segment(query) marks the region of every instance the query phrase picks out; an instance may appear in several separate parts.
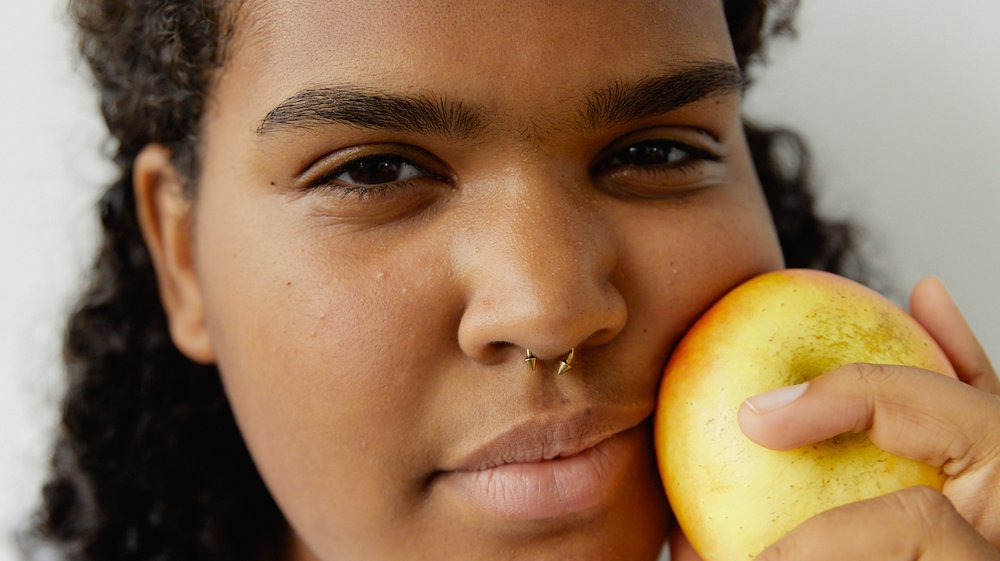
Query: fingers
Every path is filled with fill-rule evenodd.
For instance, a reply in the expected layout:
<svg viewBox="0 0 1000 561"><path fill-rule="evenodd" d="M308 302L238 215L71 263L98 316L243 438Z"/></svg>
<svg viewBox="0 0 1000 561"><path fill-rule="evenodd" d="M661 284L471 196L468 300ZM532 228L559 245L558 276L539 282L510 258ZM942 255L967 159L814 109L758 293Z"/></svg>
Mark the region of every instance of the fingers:
<svg viewBox="0 0 1000 561"><path fill-rule="evenodd" d="M823 513L803 523L759 555L757 561L840 561L848 559L858 561L1000 561L1000 554L959 515L943 495L928 487L915 487L878 498L847 505Z"/></svg>
<svg viewBox="0 0 1000 561"><path fill-rule="evenodd" d="M941 346L961 380L981 390L1000 395L1000 381L987 355L956 305L941 282L935 277L926 277L916 284L911 295L910 303L911 313Z"/></svg>
<svg viewBox="0 0 1000 561"><path fill-rule="evenodd" d="M867 432L873 443L883 450L941 468L951 477L958 477L981 462L1000 455L1000 398L977 390L963 383L940 374L914 368L864 364L852 364L818 377L806 385L789 387L748 399L740 408L738 418L743 432L757 443L772 449L787 450L821 441L846 432ZM775 396L795 398L787 403L775 402Z"/></svg>
<svg viewBox="0 0 1000 561"><path fill-rule="evenodd" d="M941 283L935 279L925 279L916 286L910 301L913 315L939 343L957 372L958 380L916 368L902 366L851 364L819 377L806 384L784 388L748 399L737 414L743 432L757 443L772 449L784 450L812 444L846 432L866 432L873 443L881 449L937 467L949 477L943 491L952 502L948 508L982 543L1000 546L1000 498L1000 383L990 361ZM920 551L918 556L903 559L980 559L953 552L943 557L924 556L928 552ZM864 558L848 552L838 558ZM910 500L927 501L927 496ZM823 559L827 557L803 557L807 559Z"/></svg>
<svg viewBox="0 0 1000 561"><path fill-rule="evenodd" d="M915 487L894 494L844 506L824 513L804 523L766 550L757 559L761 561L805 560L817 561L828 560L930 561L959 559L973 561L1000 559L1000 554L963 520L943 495L927 487Z"/></svg>
<svg viewBox="0 0 1000 561"><path fill-rule="evenodd" d="M936 467L949 477L945 484L945 492L962 515L993 543L1000 544L1000 397L976 389L960 381L940 374L909 367L862 364L854 364L823 375L803 386L784 388L748 399L737 412L740 426L749 438L768 448L786 450L822 441L842 433L866 431L871 441L882 450Z"/></svg>

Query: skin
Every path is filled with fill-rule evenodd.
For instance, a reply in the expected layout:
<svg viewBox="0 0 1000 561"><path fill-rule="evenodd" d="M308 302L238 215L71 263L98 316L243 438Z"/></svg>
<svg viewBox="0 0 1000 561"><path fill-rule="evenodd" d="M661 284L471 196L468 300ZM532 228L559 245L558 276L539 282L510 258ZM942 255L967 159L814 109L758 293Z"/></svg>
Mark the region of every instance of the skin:
<svg viewBox="0 0 1000 561"><path fill-rule="evenodd" d="M766 561L780 561L806 558L820 561L839 559L884 559L890 561L966 559L978 561L1000 560L1000 383L996 371L940 280L928 277L916 285L910 299L911 314L922 324L942 348L957 372L957 380L919 369L888 365L856 364L840 368L811 381L799 398L755 414L745 402L738 412L741 428L753 441L773 449L784 450L825 440L840 433L863 432L881 449L939 468L947 476L942 493L923 486L834 509L805 522L759 556Z"/></svg>
<svg viewBox="0 0 1000 561"><path fill-rule="evenodd" d="M752 395L737 412L742 431L755 443L777 450L787 450L822 441L839 434L864 432L877 447L938 468L947 476L942 492L922 486L835 508L804 522L760 554L757 561L834 561L846 559L894 561L944 561L948 560L993 561L1000 559L1000 399L1000 378L943 284L933 277L918 282L910 298L910 312L939 344L956 371L958 380L916 368L877 364L850 364L811 380L802 391L785 392L786 399L777 399L784 387L762 398ZM670 536L674 561L696 561L700 559L679 530Z"/></svg>
<svg viewBox="0 0 1000 561"><path fill-rule="evenodd" d="M664 361L681 332L717 297L748 277L783 266L774 232L741 132L738 91L730 89L655 115L613 122L580 120L586 96L595 90L680 71L689 64L734 63L722 9L716 2L344 2L259 0L243 5L228 57L210 92L202 132L202 170L194 196L188 196L165 148L152 144L137 158L134 175L140 222L155 265L173 340L189 358L218 366L241 430L262 476L289 521L288 559L655 559L671 525L653 460L648 421ZM454 468L476 448L520 423L578 415L622 430L613 460L623 471L588 508L530 520L514 519L472 503L456 490ZM480 134L461 135L341 125L259 127L270 111L300 91L315 86L344 87L458 103L477 112ZM406 157L422 169L407 184L358 195L357 174L343 172L354 157L388 153ZM614 156L644 140L671 147L678 161L631 164ZM571 372L555 376L556 363L571 347L577 351ZM522 361L526 347L540 358L534 372Z"/></svg>
<svg viewBox="0 0 1000 561"><path fill-rule="evenodd" d="M950 363L914 320L885 298L844 278L816 271L777 271L749 281L715 304L690 331L671 356L659 398L656 437L661 473L675 513L687 536L714 559L747 559L811 516L828 509L916 485L942 486L943 480L935 467L891 455L860 438L844 438L784 453L766 450L744 437L735 421L743 398L785 384L799 384L846 360L909 364L950 373ZM754 402L758 412L771 403L759 396Z"/></svg>

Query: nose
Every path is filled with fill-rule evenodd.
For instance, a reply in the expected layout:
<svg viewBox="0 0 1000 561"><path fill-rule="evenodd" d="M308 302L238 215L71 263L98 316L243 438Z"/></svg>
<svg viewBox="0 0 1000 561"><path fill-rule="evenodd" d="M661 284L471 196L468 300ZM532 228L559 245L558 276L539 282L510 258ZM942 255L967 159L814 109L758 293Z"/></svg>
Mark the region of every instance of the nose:
<svg viewBox="0 0 1000 561"><path fill-rule="evenodd" d="M454 238L452 252L459 280L465 288L466 300L459 326L459 345L466 355L484 364L495 364L514 357L523 358L525 348L541 359L558 359L574 347L579 355L585 348L604 344L614 339L624 328L627 317L626 301L613 280L617 260L613 230L596 203L571 185L560 186L555 180L537 176L532 178L510 179L479 205L469 226Z"/></svg>

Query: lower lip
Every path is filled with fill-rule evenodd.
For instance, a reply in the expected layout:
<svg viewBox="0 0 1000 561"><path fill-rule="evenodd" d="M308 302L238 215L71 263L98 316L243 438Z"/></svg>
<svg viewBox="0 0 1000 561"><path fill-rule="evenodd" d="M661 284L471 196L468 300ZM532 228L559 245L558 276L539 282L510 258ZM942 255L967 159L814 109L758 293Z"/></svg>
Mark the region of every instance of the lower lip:
<svg viewBox="0 0 1000 561"><path fill-rule="evenodd" d="M615 484L624 472L633 449L640 443L638 438L629 438L634 429L613 436L576 455L541 462L510 464L477 471L451 472L448 478L460 496L482 509L512 520L538 520L563 516L584 511L600 505L609 495Z"/></svg>

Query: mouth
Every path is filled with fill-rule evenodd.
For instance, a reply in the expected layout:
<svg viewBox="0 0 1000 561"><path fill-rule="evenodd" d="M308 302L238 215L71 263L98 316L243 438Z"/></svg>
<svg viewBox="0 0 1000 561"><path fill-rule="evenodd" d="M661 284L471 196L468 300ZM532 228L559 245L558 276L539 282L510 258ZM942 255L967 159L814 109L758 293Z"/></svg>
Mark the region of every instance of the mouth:
<svg viewBox="0 0 1000 561"><path fill-rule="evenodd" d="M499 435L463 457L441 473L441 483L461 500L477 508L505 519L527 521L553 518L594 509L606 502L631 465L643 454L645 443L640 425L649 414L634 413L622 416L602 416L589 409L568 417L533 419Z"/></svg>

